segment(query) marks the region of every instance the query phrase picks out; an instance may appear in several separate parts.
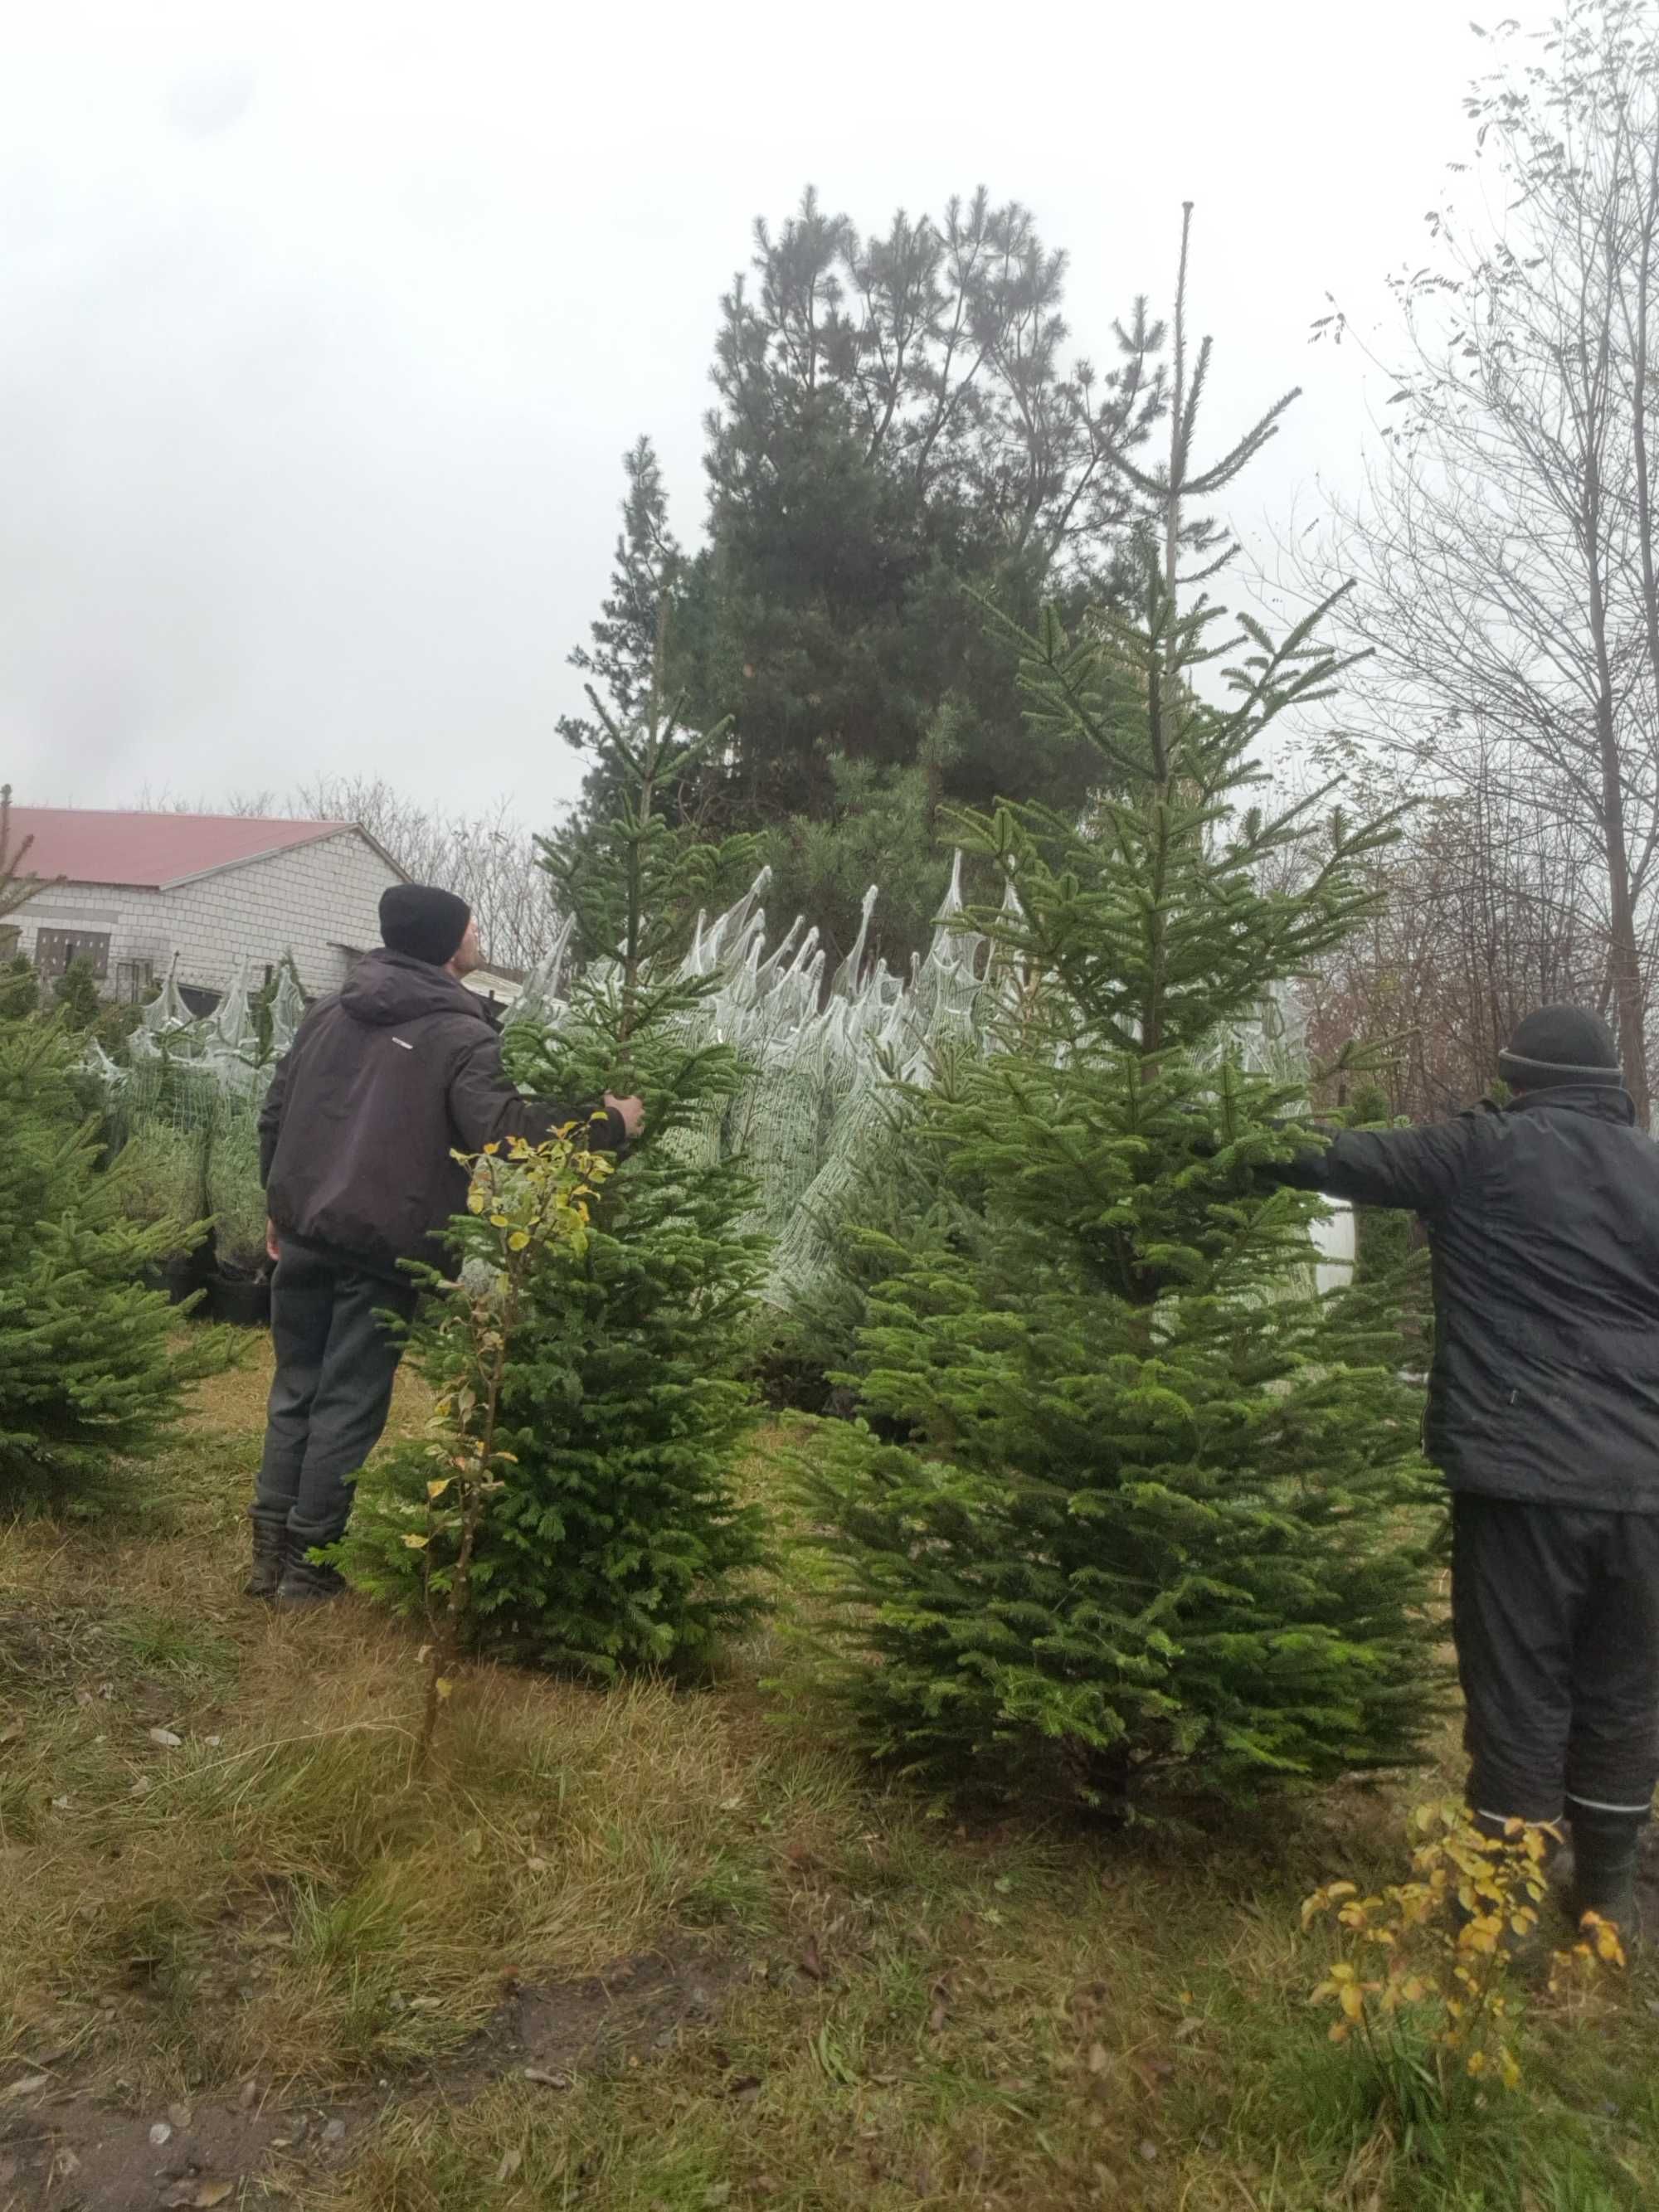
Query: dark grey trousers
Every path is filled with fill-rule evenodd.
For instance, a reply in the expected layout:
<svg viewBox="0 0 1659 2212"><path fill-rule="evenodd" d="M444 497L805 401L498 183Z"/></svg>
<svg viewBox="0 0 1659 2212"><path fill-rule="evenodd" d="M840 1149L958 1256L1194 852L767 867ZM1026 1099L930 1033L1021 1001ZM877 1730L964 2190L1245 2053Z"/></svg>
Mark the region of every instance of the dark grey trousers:
<svg viewBox="0 0 1659 2212"><path fill-rule="evenodd" d="M276 1371L268 1406L268 1425L251 1516L269 1534L287 1533L295 1556L339 1540L349 1519L356 1477L384 1430L403 1346L400 1334L388 1330L379 1316L388 1311L407 1320L418 1297L415 1287L365 1272L343 1255L284 1242L271 1286Z"/></svg>
<svg viewBox="0 0 1659 2212"><path fill-rule="evenodd" d="M1453 1617L1471 1767L1468 1794L1473 1808L1502 1817L1549 1822L1579 1808L1641 1818L1650 1804L1659 1775L1659 1516L1518 1502L1462 1492L1454 1496Z"/></svg>

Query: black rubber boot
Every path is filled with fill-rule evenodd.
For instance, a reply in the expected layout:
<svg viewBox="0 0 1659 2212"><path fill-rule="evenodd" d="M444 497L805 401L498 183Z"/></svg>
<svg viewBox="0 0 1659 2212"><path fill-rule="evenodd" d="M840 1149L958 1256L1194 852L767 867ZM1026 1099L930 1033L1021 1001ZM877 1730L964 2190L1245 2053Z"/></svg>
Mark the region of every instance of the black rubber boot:
<svg viewBox="0 0 1659 2212"><path fill-rule="evenodd" d="M1574 1804L1570 1806L1574 1856L1574 1873L1569 1907L1576 1925L1590 1911L1615 1924L1626 1952L1641 1939L1636 1882L1640 1842L1648 1814L1601 1811Z"/></svg>
<svg viewBox="0 0 1659 2212"><path fill-rule="evenodd" d="M289 1550L286 1531L257 1521L253 1523L252 1550L250 1574L243 1593L250 1598L268 1601L275 1598L289 1561Z"/></svg>
<svg viewBox="0 0 1659 2212"><path fill-rule="evenodd" d="M283 1610L297 1610L330 1602L344 1594L346 1583L335 1569L299 1559L287 1565L276 1595L276 1607Z"/></svg>

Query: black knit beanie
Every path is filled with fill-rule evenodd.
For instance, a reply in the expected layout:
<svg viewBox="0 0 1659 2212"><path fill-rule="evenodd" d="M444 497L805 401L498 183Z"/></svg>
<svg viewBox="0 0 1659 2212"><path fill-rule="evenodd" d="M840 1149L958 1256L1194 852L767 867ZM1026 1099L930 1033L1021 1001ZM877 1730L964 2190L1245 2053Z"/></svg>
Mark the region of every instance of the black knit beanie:
<svg viewBox="0 0 1659 2212"><path fill-rule="evenodd" d="M437 966L444 966L459 951L471 918L471 909L461 898L441 888L402 883L386 889L380 901L379 917L385 947Z"/></svg>
<svg viewBox="0 0 1659 2212"><path fill-rule="evenodd" d="M1499 1054L1498 1067L1502 1079L1517 1091L1533 1091L1572 1085L1619 1087L1624 1081L1613 1037L1607 1024L1590 1011L1568 1005L1545 1007L1525 1018L1516 1027L1508 1048Z"/></svg>

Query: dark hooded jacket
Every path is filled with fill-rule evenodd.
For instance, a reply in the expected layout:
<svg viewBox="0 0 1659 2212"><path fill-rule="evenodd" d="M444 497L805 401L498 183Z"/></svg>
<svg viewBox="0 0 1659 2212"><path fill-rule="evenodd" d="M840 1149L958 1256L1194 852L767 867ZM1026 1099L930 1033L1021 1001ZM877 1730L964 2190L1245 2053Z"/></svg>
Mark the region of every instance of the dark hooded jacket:
<svg viewBox="0 0 1659 2212"><path fill-rule="evenodd" d="M618 1114L597 1105L564 1107L526 1098L503 1073L499 1041L483 1003L447 970L384 948L364 957L342 990L312 1006L274 1076L260 1119L261 1164L269 1212L280 1234L341 1254L374 1272L396 1276L401 1261L441 1261L440 1232L465 1205L468 1175L453 1156L516 1136L539 1144L553 1127L595 1116L595 1149L621 1151L625 1133Z"/></svg>
<svg viewBox="0 0 1659 2212"><path fill-rule="evenodd" d="M1659 1513L1659 1146L1634 1127L1634 1106L1621 1089L1588 1085L1529 1093L1507 1111L1482 1109L1419 1129L1337 1134L1322 1157L1305 1155L1277 1177L1364 1206L1415 1209L1424 1218L1432 1252L1436 1330L1424 1443L1453 1488L1526 1502Z"/></svg>

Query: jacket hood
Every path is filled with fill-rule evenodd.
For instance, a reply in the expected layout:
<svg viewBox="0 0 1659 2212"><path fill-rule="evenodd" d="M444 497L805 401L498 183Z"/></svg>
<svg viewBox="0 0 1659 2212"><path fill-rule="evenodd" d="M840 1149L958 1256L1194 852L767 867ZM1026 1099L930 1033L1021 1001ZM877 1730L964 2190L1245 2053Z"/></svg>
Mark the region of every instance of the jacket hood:
<svg viewBox="0 0 1659 2212"><path fill-rule="evenodd" d="M1631 1094L1620 1086L1592 1084L1554 1085L1522 1094L1513 1100L1507 1110L1512 1113L1536 1113L1562 1110L1585 1114L1603 1120L1634 1125L1637 1111Z"/></svg>
<svg viewBox="0 0 1659 2212"><path fill-rule="evenodd" d="M465 1013L488 1024L484 1006L456 978L438 967L404 954L384 949L368 952L360 960L339 994L342 1008L355 1019L373 1027L387 1027L438 1014Z"/></svg>

